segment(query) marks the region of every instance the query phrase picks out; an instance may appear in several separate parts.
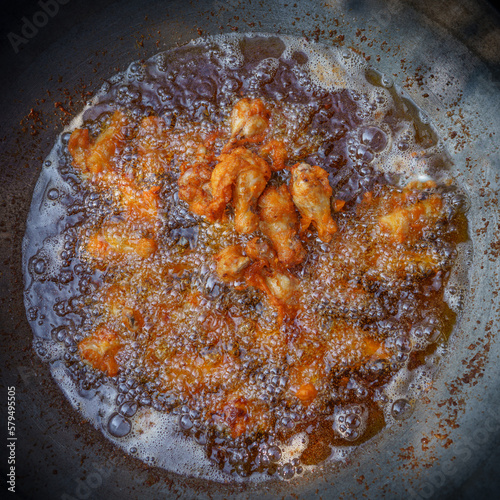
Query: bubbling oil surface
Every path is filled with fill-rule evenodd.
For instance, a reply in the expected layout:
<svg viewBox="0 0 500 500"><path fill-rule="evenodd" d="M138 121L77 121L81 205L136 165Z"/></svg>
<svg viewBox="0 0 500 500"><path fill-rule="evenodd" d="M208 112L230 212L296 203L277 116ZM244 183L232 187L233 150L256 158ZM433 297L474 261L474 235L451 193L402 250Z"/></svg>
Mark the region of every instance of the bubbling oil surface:
<svg viewBox="0 0 500 500"><path fill-rule="evenodd" d="M52 374L73 405L114 443L149 464L179 473L221 481L264 480L276 474L287 480L327 460L339 460L390 423L409 417L419 393L429 385L463 300L468 242L463 214L466 201L456 186L446 185L453 170L431 126L418 120L418 109L394 90L390 81L369 68L357 55L287 36L228 35L202 39L158 55L143 63L133 62L127 71L112 78L69 128L85 127L96 137L114 110L120 109L137 122L149 115L162 117L170 131L168 166L160 173L149 173L138 179L145 188L161 182L161 216L153 227L161 245L149 261L128 260L123 268L96 266L84 249L90 235L115 213L120 194L94 188L74 170L67 146L70 130L61 135L44 165L34 196L24 244L25 300L38 354L51 364ZM255 290L235 291L218 279L212 257L223 247L250 239L236 235L231 221L211 224L190 212L186 204L179 200L177 184L181 162L194 161L196 138L218 131L214 148L219 152L230 134L228 119L233 106L241 97L262 98L273 114L274 135L285 142L291 157L326 169L335 199L345 202L345 209L336 215L343 240L363 241L374 216L361 208L368 192L388 197L411 179L436 180L447 216L426 238L441 266L437 274L414 281L379 275L365 298L345 298L337 285L357 258L337 241L326 245L311 232L305 242L309 260L293 272L300 280L300 312L291 324L279 325L276 312ZM168 309L170 334L163 340L158 322L147 323L126 344L117 377L108 377L81 360L78 345L100 323L121 327L104 305L111 285L131 286L151 319L159 302ZM190 393L176 388L176 378L167 370L175 353L185 351L197 356L234 356L240 368L223 371L219 391ZM206 408L215 406L238 379L246 381L240 393L266 407L262 426L247 435L232 437L206 417ZM290 369L317 350L326 371L319 382L320 398L307 406L289 397ZM352 343L352 353L359 349L357 335L342 337L325 351L321 336L339 322L379 338L389 354L387 360L357 365L356 355L350 358L344 344ZM121 171L138 175L134 148L125 148L115 161ZM271 183L289 182L287 169L274 174ZM256 348L252 334L257 323L265 334ZM144 352L148 351L164 364L152 369ZM219 337L217 348L207 339L215 329ZM144 290L145 265L151 275ZM208 329L202 325L208 317L214 323ZM297 341L297 331L306 332L302 341Z"/></svg>

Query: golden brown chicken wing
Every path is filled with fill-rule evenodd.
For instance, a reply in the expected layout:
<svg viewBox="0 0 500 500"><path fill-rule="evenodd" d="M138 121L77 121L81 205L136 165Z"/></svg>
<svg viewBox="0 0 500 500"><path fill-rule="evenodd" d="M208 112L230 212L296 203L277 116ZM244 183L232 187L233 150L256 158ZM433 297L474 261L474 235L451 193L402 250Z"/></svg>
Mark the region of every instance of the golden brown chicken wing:
<svg viewBox="0 0 500 500"><path fill-rule="evenodd" d="M258 203L260 220L260 229L271 241L277 252L279 261L287 267L291 267L300 263L304 260L306 253L298 237L298 232L299 226L297 213L291 196L286 185L284 184L278 187L272 186L268 186L260 198Z"/></svg>
<svg viewBox="0 0 500 500"><path fill-rule="evenodd" d="M262 262L256 262L248 267L245 271L245 277L247 285L258 289L265 293L268 299L269 303L278 309L280 323L285 315L294 316L296 312L298 287L299 283L297 279L291 273L284 269L273 269L266 266Z"/></svg>
<svg viewBox="0 0 500 500"><path fill-rule="evenodd" d="M277 171L281 170L285 167L285 163L288 159L288 153L284 142L280 140L273 139L264 145L260 149L260 154L265 156L269 156L272 161L272 170Z"/></svg>
<svg viewBox="0 0 500 500"><path fill-rule="evenodd" d="M220 160L212 172L210 184L211 184L212 200L206 211L207 218L212 221L220 219L224 212L226 205L232 200L234 187L240 175L245 174L242 180L238 184L236 191L235 219L240 226L235 229L240 232L252 232L256 219L245 214L254 207L271 174L268 164L262 159L244 147L239 147L230 153L220 155Z"/></svg>
<svg viewBox="0 0 500 500"><path fill-rule="evenodd" d="M261 99L254 99L244 98L237 102L233 109L231 116L231 136L234 137L239 136L243 138L250 138L262 134L266 129L269 123L269 113Z"/></svg>
<svg viewBox="0 0 500 500"><path fill-rule="evenodd" d="M265 162L258 162L258 168L251 168L245 169L238 175L233 193L233 203L235 211L235 231L241 234L248 234L257 230L259 225L259 218L255 211L258 199L264 190L271 175L271 171Z"/></svg>
<svg viewBox="0 0 500 500"><path fill-rule="evenodd" d="M108 125L93 143L90 139L88 129L76 129L72 134L68 143L68 149L73 158L73 166L78 169L84 174L95 174L104 173L113 170L113 166L110 161L117 151L123 144L126 138L125 129L129 122L128 118L120 111L115 111Z"/></svg>
<svg viewBox="0 0 500 500"><path fill-rule="evenodd" d="M178 182L179 188L179 198L187 202L191 211L198 215L206 215L209 206L212 200L210 181L212 174L212 169L206 164L202 163L186 167L179 178Z"/></svg>
<svg viewBox="0 0 500 500"><path fill-rule="evenodd" d="M255 237L246 244L245 251L246 255L255 261L262 261L267 264L272 266L275 264L277 256L276 253L269 243L265 238Z"/></svg>
<svg viewBox="0 0 500 500"><path fill-rule="evenodd" d="M300 163L291 168L292 175L291 192L294 202L301 215L301 235L305 232L311 223L317 228L319 238L325 242L330 242L334 233L337 231L337 226L331 215L330 199L332 194L332 190L328 180L328 173L319 166L311 166L306 163Z"/></svg>
<svg viewBox="0 0 500 500"><path fill-rule="evenodd" d="M243 271L251 264L251 259L243 254L243 250L240 245L231 245L218 253L214 258L217 264L216 271L220 279L227 282L241 278Z"/></svg>

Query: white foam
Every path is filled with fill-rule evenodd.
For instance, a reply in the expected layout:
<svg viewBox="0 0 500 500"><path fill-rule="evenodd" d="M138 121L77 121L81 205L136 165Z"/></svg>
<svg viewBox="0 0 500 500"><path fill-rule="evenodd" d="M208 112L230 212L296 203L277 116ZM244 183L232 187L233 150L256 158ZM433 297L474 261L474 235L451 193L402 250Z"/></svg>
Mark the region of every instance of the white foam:
<svg viewBox="0 0 500 500"><path fill-rule="evenodd" d="M104 384L96 390L84 391L80 389L71 377L69 371L61 361L56 361L51 366L52 375L74 408L78 410L86 420L103 433L105 437L128 453L135 448L134 456L151 465L157 466L180 474L222 482L227 480L227 475L220 471L216 465L207 458L204 448L193 439L184 435L179 429L177 416L156 411L150 408L140 408L136 415L130 419L132 423L132 431L124 437L117 438L110 434L107 428L108 419L116 412L115 400L118 393L114 387L108 384ZM286 448L291 456L295 457L300 447L294 437L293 443ZM253 482L261 482L270 478L267 474L254 473L249 479ZM239 477L232 477L233 481L241 482L249 480Z"/></svg>

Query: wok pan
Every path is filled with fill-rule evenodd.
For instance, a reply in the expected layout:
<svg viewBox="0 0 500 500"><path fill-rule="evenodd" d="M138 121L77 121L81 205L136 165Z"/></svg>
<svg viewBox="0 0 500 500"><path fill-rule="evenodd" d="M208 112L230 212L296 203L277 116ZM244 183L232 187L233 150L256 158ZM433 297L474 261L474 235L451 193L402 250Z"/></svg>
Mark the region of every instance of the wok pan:
<svg viewBox="0 0 500 500"><path fill-rule="evenodd" d="M500 27L498 14L486 2L455 1L305 1L271 0L260 2L218 1L105 1L71 2L59 0L44 14L40 3L20 2L3 16L0 201L1 205L1 378L3 386L16 388L16 495L21 498L255 498L330 498L339 497L400 498L493 497L499 485L500 397L499 283L500 221L497 202L500 176L500 160L498 156ZM44 159L63 128L107 78L136 61L200 35L234 31L284 33L354 48L380 71L392 76L437 127L455 164L454 174L469 196L469 231L473 248L469 273L470 287L448 353L430 390L418 401L411 417L369 441L341 467L323 466L315 474L286 483L274 480L258 485L221 484L187 478L147 466L114 447L73 410L32 348L32 336L22 301L21 244L32 194ZM7 389L1 391L2 426L6 430ZM2 474L7 473L7 458L2 458Z"/></svg>

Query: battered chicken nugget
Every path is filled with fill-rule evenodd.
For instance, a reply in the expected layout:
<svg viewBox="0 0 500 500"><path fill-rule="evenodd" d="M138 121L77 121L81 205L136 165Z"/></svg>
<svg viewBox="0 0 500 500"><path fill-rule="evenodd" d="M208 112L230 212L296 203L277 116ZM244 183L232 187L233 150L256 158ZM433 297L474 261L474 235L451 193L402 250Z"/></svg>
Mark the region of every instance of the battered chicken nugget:
<svg viewBox="0 0 500 500"><path fill-rule="evenodd" d="M297 213L291 196L286 185L282 184L280 187L268 186L260 198L258 203L260 220L260 229L271 241L277 252L279 261L287 267L298 265L305 259L306 253L298 236L299 225Z"/></svg>
<svg viewBox="0 0 500 500"><path fill-rule="evenodd" d="M328 180L328 174L325 170L318 166L311 166L306 163L300 163L291 168L292 175L291 192L294 202L301 215L301 235L305 232L311 223L317 228L319 238L326 243L330 242L334 234L337 230L337 226L331 215L330 199L332 194L332 189Z"/></svg>

